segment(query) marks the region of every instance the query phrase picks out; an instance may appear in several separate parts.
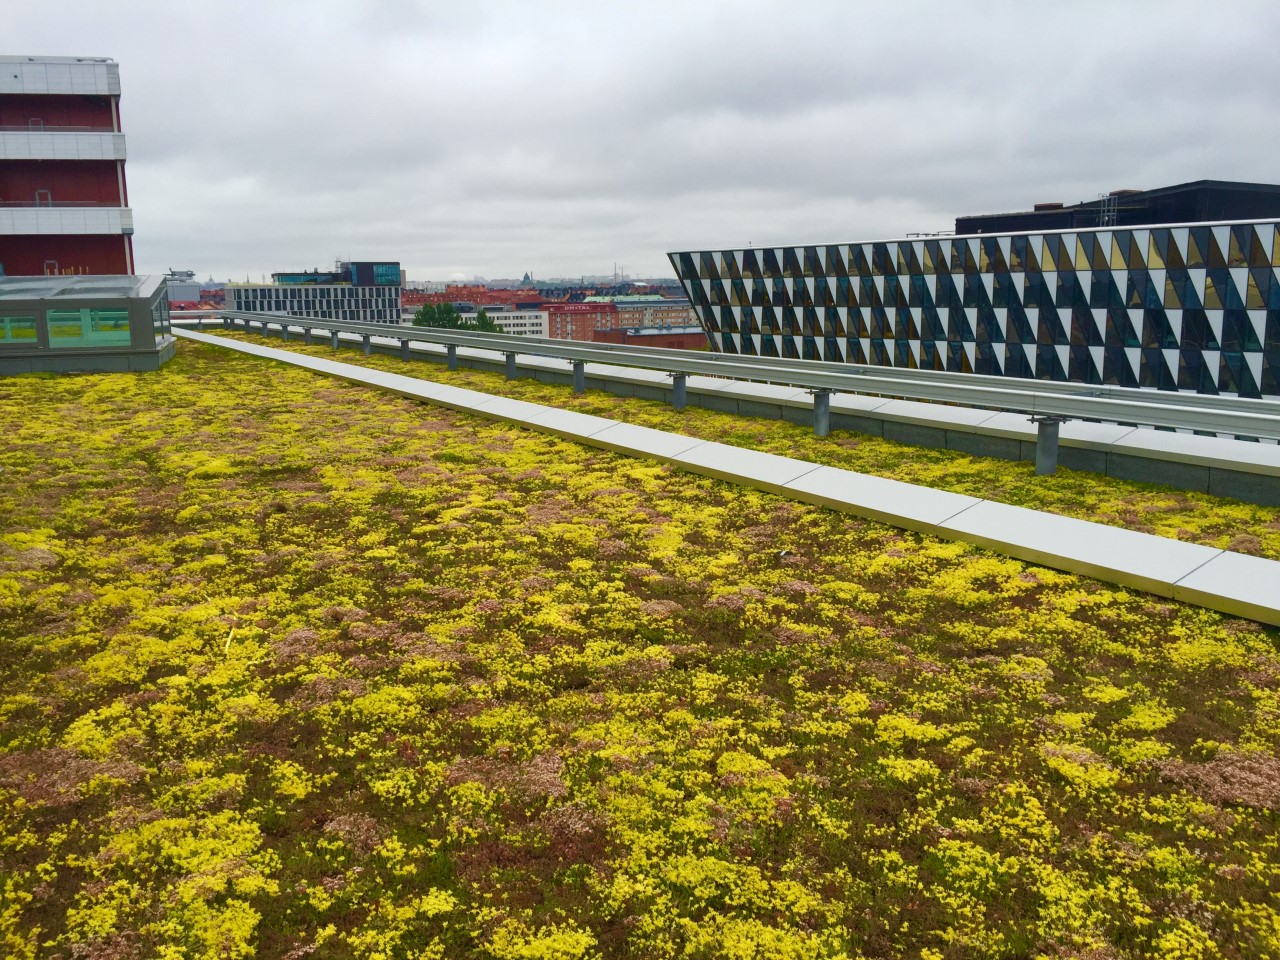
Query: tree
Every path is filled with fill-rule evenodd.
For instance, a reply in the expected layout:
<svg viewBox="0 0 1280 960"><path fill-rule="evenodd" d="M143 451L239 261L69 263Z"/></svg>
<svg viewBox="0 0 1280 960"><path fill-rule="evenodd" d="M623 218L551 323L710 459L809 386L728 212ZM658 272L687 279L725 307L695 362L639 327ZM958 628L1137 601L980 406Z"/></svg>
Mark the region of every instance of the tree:
<svg viewBox="0 0 1280 960"><path fill-rule="evenodd" d="M460 317L453 303L445 303L436 304L425 304L416 312L412 322L414 326L450 329L458 329L461 325Z"/></svg>
<svg viewBox="0 0 1280 960"><path fill-rule="evenodd" d="M502 329L493 321L489 317L486 311L482 308L476 314L473 322L465 325L465 328L488 333L501 333Z"/></svg>

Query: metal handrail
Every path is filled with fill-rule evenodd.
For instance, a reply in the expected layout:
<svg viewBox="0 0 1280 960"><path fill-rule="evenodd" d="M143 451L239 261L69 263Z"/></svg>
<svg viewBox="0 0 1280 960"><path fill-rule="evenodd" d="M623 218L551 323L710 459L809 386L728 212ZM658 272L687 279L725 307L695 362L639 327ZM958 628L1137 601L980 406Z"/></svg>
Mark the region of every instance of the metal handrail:
<svg viewBox="0 0 1280 960"><path fill-rule="evenodd" d="M1122 388L1099 388L1085 384L1050 384L1037 380L1000 378L991 376L701 352L374 323L342 322L275 314L223 310L222 318L259 323L475 348L501 352L662 370L670 374L718 376L790 386L823 393L842 392L938 402L1025 414L1035 418L1082 419L1200 431L1246 437L1280 440L1280 401Z"/></svg>

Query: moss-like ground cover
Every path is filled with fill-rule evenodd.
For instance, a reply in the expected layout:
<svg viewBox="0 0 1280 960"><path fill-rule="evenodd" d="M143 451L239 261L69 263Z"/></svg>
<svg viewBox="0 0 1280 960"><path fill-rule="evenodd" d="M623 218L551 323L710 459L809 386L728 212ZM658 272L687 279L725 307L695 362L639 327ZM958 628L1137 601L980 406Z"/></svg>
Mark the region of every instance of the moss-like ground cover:
<svg viewBox="0 0 1280 960"><path fill-rule="evenodd" d="M576 398L569 388L526 379L508 382L502 374L472 370L448 371L442 364L377 355L366 357L349 347L335 354L328 346L310 346L236 331L229 337L362 365L700 437L866 473L1244 553L1280 559L1280 508L1261 506L1214 496L1061 468L1054 477L1035 477L1033 464L973 456L960 452L911 446L867 435L838 431L827 438L815 438L810 428L783 421L762 420L693 408L677 413L663 403L619 397L592 390Z"/></svg>
<svg viewBox="0 0 1280 960"><path fill-rule="evenodd" d="M967 958L1280 957L1280 632L732 486L412 402L219 349L186 343L160 373L0 380L0 954L17 957Z"/></svg>

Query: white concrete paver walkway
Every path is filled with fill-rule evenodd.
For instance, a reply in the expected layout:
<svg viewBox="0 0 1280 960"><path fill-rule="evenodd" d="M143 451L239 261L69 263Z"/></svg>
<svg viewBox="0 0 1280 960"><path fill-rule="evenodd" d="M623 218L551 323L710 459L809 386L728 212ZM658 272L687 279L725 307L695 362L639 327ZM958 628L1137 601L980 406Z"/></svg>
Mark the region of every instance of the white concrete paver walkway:
<svg viewBox="0 0 1280 960"><path fill-rule="evenodd" d="M285 363L466 412L506 421L616 452L668 462L680 468L923 533L973 543L1010 556L1280 626L1280 562L1075 519L813 463L465 389L284 350L185 330L174 330L177 336Z"/></svg>

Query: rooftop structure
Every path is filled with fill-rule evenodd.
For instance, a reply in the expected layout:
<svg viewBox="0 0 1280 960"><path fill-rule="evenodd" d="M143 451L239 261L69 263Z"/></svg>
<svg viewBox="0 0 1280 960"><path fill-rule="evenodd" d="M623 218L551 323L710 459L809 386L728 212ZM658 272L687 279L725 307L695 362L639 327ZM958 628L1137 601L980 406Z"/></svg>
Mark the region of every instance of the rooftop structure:
<svg viewBox="0 0 1280 960"><path fill-rule="evenodd" d="M71 274L131 274L134 270L132 245L133 221L125 180L126 141L121 129L119 104L121 91L118 64L107 58L4 56L0 58L0 275L19 276Z"/></svg>
<svg viewBox="0 0 1280 960"><path fill-rule="evenodd" d="M1068 205L1058 202L1036 203L1032 211L1025 211L964 216L955 219L956 234L984 234L1039 230L1191 223L1200 222L1280 218L1280 185L1214 180L1207 179L1149 190L1119 189L1095 199Z"/></svg>
<svg viewBox="0 0 1280 960"><path fill-rule="evenodd" d="M123 371L154 370L173 356L174 343L169 324L169 305L162 276L117 276L0 277L0 375L35 372Z"/></svg>

